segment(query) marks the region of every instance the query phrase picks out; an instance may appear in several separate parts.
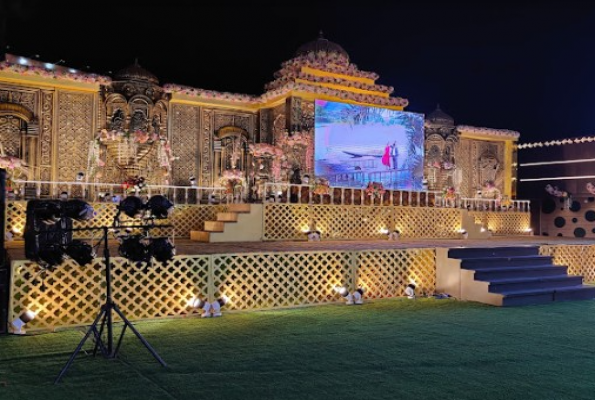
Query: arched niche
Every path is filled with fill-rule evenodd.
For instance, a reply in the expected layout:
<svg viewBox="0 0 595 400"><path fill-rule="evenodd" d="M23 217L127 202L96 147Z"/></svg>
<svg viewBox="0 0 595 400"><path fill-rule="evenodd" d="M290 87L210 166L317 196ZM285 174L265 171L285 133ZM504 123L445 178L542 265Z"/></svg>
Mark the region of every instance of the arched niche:
<svg viewBox="0 0 595 400"><path fill-rule="evenodd" d="M248 132L241 128L234 126L226 126L219 129L215 134L215 176L220 176L225 170L241 170L246 175L248 166L250 161L248 155Z"/></svg>
<svg viewBox="0 0 595 400"><path fill-rule="evenodd" d="M9 156L18 158L24 161L24 163L30 167L35 167L37 163L36 157L37 149L38 132L39 128L33 112L23 105L7 102L0 102L0 156ZM34 168L27 169L31 174ZM33 176L28 177L33 179Z"/></svg>

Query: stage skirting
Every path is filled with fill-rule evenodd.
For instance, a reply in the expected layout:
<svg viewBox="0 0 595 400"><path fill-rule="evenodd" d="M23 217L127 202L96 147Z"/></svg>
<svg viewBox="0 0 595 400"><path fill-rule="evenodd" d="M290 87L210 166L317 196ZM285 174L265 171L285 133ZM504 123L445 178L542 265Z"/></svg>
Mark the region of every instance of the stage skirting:
<svg viewBox="0 0 595 400"><path fill-rule="evenodd" d="M358 287L364 288L366 300L403 296L405 287L412 282L417 284L417 294L434 293L436 278L435 249L430 248L359 251L320 251L223 254L196 256L177 256L166 265L156 265L146 269L132 265L122 258L113 258L113 289L115 301L129 319L136 320L192 316L201 312L189 306L194 297L213 300L225 295L230 299L223 311L287 308L343 301L333 289L337 286L345 286L352 290ZM92 266L81 267L68 261L62 266L47 274L43 280L36 276L38 266L28 261L12 261L9 313L12 321L25 310L33 310L37 315L27 326L28 330L45 330L89 324L93 321L105 297L104 267L102 259L97 259ZM568 265L570 274L585 275L585 281L595 281L595 245L541 246L541 253L554 255L555 264Z"/></svg>
<svg viewBox="0 0 595 400"><path fill-rule="evenodd" d="M458 208L378 205L330 205L275 203L266 203L263 220L264 234L261 240L269 241L306 240L306 232L314 223L324 239L344 240L355 239L379 239L384 237L383 229L398 229L404 238L457 238L460 234L462 215L466 210ZM177 238L189 238L191 230L203 230L205 221L216 220L217 213L227 211L227 205L190 205L176 205L172 218L156 222L174 225L173 232ZM514 211L469 211L477 223L492 231L496 235L515 235L526 234L530 225L530 213ZM6 213L6 230L12 232L16 240L21 239L26 218L26 201L8 202ZM115 203L92 203L96 213L95 218L89 223L82 225L76 222L74 227L111 225L117 212ZM78 232L79 237L84 237L88 232ZM127 222L127 217L123 216L122 220Z"/></svg>

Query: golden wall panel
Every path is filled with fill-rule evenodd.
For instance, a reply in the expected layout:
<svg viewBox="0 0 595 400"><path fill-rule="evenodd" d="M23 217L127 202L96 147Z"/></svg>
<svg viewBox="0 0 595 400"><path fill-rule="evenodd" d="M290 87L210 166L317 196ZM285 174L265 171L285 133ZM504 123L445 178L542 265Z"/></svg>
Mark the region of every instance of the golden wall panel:
<svg viewBox="0 0 595 400"><path fill-rule="evenodd" d="M200 174L199 181L201 186L213 186L218 177L213 177L213 171L215 167L213 148L214 126L214 112L210 109L203 109L201 118L202 124L202 129L200 139Z"/></svg>
<svg viewBox="0 0 595 400"><path fill-rule="evenodd" d="M525 235L529 233L528 229L530 228L530 213L526 212L514 212L510 211L502 212L492 212L470 211L469 213L474 219L476 224L480 224L487 229L498 235Z"/></svg>
<svg viewBox="0 0 595 400"><path fill-rule="evenodd" d="M43 91L41 95L40 137L39 136L40 166L39 164L40 173L39 178L43 181L51 181L53 176L52 169L52 156L54 121L54 92L50 91ZM48 194L50 189L45 187L41 194Z"/></svg>
<svg viewBox="0 0 595 400"><path fill-rule="evenodd" d="M173 184L187 186L189 177L198 175L198 164L199 144L199 138L201 134L201 107L173 103L171 106L171 122L170 140L173 154L180 158L173 163ZM199 183L204 186L204 181Z"/></svg>
<svg viewBox="0 0 595 400"><path fill-rule="evenodd" d="M57 111L57 142L55 145L56 153L55 157L56 181L69 182L75 181L76 174L81 171L87 171L87 163L89 142L94 138L94 134L93 130L95 113L94 99L94 95L89 93L79 93L62 91L58 92Z"/></svg>

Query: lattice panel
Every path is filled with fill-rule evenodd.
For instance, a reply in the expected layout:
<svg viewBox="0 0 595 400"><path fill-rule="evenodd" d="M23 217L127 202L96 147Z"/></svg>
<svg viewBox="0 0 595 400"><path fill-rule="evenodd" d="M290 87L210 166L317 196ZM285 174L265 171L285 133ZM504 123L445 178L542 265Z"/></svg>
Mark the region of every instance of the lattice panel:
<svg viewBox="0 0 595 400"><path fill-rule="evenodd" d="M584 277L584 281L589 282L595 282L595 245L566 245L560 246L546 245L540 247L540 254L553 256L553 260L554 264L568 266L568 273L571 275L580 275Z"/></svg>
<svg viewBox="0 0 595 400"><path fill-rule="evenodd" d="M176 205L174 209L173 218L166 220L158 220L155 224L172 224L174 227L174 235L177 237L190 237L190 230L202 230L204 226L204 221L215 220L217 213L227 211L228 205ZM27 201L15 201L7 203L6 214L6 230L14 233L14 238L18 240L23 238L24 227L26 222L26 213ZM104 203L91 203L95 211L95 217L88 223L73 222L74 228L89 227L111 226L117 212L116 203L106 202ZM154 236L161 235L171 235L171 229L166 228L164 229L156 229L151 232ZM73 233L75 238L89 238L93 236L91 232L82 231ZM122 223L133 223L133 220L124 215L120 215Z"/></svg>
<svg viewBox="0 0 595 400"><path fill-rule="evenodd" d="M301 252L297 253L261 253L230 255L218 255L213 257L215 297L225 295L231 300L227 308L238 310L296 306L338 301L340 297L333 290L335 286L353 287L352 268L350 264L351 254L347 252Z"/></svg>
<svg viewBox="0 0 595 400"><path fill-rule="evenodd" d="M382 238L381 229L391 229L395 227L406 237L444 238L457 237L460 227L461 211L457 209L442 208L384 206L326 205L284 204L266 204L265 209L265 240L298 240L306 238L302 231L310 226L311 221L316 221L316 226L321 232L323 238L342 239L349 239Z"/></svg>
<svg viewBox="0 0 595 400"><path fill-rule="evenodd" d="M58 147L56 157L56 176L58 181L74 181L77 173L81 171L86 171L87 167L88 143L93 137L93 118L94 113L93 98L93 94L60 91L58 95L58 119L57 123L58 127L57 138Z"/></svg>
<svg viewBox="0 0 595 400"><path fill-rule="evenodd" d="M308 229L310 225L310 220L309 205L280 204L265 204L264 210L265 214L264 240L297 240L306 238L303 231Z"/></svg>
<svg viewBox="0 0 595 400"><path fill-rule="evenodd" d="M397 250L367 251L358 253L358 286L365 288L365 298L381 298L403 296L406 286L411 283L415 283L417 293L431 293L435 292L436 278L435 249L402 249Z"/></svg>
<svg viewBox="0 0 595 400"><path fill-rule="evenodd" d="M396 207L395 227L400 231L403 237L422 238L446 238L457 237L457 233L461 225L461 210L450 208L432 208Z"/></svg>
<svg viewBox="0 0 595 400"><path fill-rule="evenodd" d="M26 221L26 209L27 201L15 201L13 202L7 202L6 207L5 224L5 228L7 232L11 232L14 236L15 239L21 239L23 234Z"/></svg>
<svg viewBox="0 0 595 400"><path fill-rule="evenodd" d="M37 281L41 281L36 275L38 268L37 264L26 261L15 261L12 265L12 279L10 313L10 320L15 319L25 309L31 310L37 313L36 318L27 324L29 330L42 329L89 324L94 320L105 297L105 275L103 259L96 259L91 266L81 267L69 260L59 268L47 274L44 280L45 291ZM116 303L125 315L132 320L185 315L199 312L188 305L193 296L208 297L208 271L209 259L205 256L177 256L164 267L160 263L144 271L142 267L130 266L126 260L118 257L112 258L113 296Z"/></svg>
<svg viewBox="0 0 595 400"><path fill-rule="evenodd" d="M503 212L481 212L473 211L469 213L474 219L476 224L480 224L498 235L513 235L528 234L528 230L530 227L530 213L524 212L513 212L509 211Z"/></svg>
<svg viewBox="0 0 595 400"><path fill-rule="evenodd" d="M176 205L174 210L173 217L169 222L174 226L176 237L190 237L190 230L203 230L205 221L211 221L216 220L217 212L224 212L228 209L228 205Z"/></svg>

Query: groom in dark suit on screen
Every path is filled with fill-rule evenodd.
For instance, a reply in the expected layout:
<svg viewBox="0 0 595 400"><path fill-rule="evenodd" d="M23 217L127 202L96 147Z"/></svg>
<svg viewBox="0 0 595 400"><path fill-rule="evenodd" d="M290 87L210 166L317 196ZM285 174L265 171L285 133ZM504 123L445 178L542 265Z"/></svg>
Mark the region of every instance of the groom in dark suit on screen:
<svg viewBox="0 0 595 400"><path fill-rule="evenodd" d="M390 147L390 155L392 168L396 170L397 168L398 170L398 149L395 141Z"/></svg>

